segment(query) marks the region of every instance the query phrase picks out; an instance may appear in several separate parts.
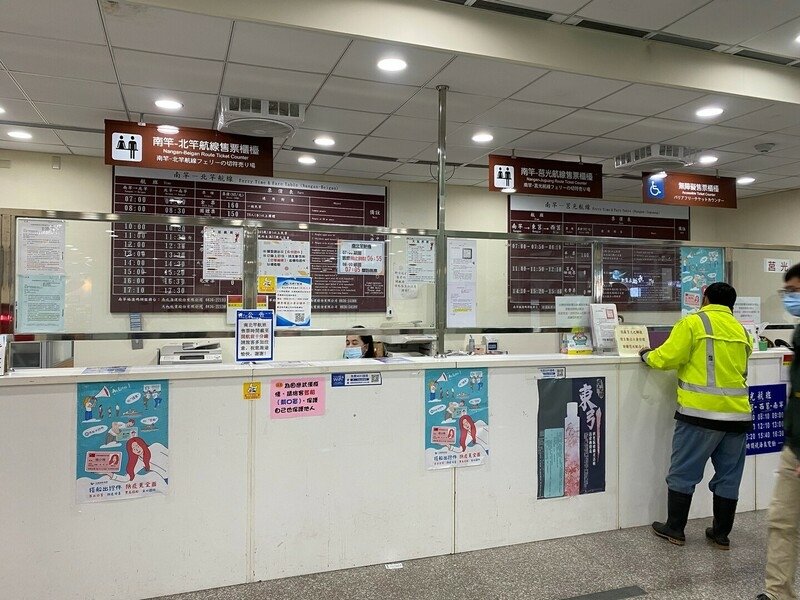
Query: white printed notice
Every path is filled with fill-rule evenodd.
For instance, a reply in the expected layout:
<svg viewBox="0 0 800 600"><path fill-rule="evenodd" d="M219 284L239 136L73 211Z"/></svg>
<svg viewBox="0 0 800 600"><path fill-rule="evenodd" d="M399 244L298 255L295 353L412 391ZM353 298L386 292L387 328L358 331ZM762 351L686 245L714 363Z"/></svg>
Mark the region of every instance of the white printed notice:
<svg viewBox="0 0 800 600"><path fill-rule="evenodd" d="M281 327L311 327L312 281L311 277L278 277L276 292L276 326Z"/></svg>
<svg viewBox="0 0 800 600"><path fill-rule="evenodd" d="M556 327L567 327L571 328L580 327L590 327L590 309L591 297L587 296L556 296L555 300L556 320Z"/></svg>
<svg viewBox="0 0 800 600"><path fill-rule="evenodd" d="M305 277L310 277L310 242L285 240L258 240L257 248L258 260L258 276Z"/></svg>
<svg viewBox="0 0 800 600"><path fill-rule="evenodd" d="M447 327L474 327L477 323L477 240L471 239L448 239L447 254Z"/></svg>
<svg viewBox="0 0 800 600"><path fill-rule="evenodd" d="M235 343L236 347L235 358L236 362L250 362L271 361L273 357L274 322L272 310L237 310Z"/></svg>
<svg viewBox="0 0 800 600"><path fill-rule="evenodd" d="M406 238L406 245L407 279L409 283L424 284L431 284L435 282L435 238L426 236L424 237L410 236Z"/></svg>
<svg viewBox="0 0 800 600"><path fill-rule="evenodd" d="M203 227L203 278L207 280L241 280L243 272L243 228L229 227Z"/></svg>
<svg viewBox="0 0 800 600"><path fill-rule="evenodd" d="M413 299L418 297L419 287L416 283L409 282L407 268L399 265L394 267L394 274L393 285L395 298L406 299Z"/></svg>
<svg viewBox="0 0 800 600"><path fill-rule="evenodd" d="M16 329L18 333L64 332L65 276L61 275L19 275L17 279Z"/></svg>
<svg viewBox="0 0 800 600"><path fill-rule="evenodd" d="M733 311L734 316L742 323L748 323L757 325L761 323L761 297L745 297L739 296L736 300Z"/></svg>
<svg viewBox="0 0 800 600"><path fill-rule="evenodd" d="M61 220L33 219L21 218L17 220L18 260L17 274L22 275L65 275L65 222Z"/></svg>
<svg viewBox="0 0 800 600"><path fill-rule="evenodd" d="M382 276L384 272L385 241L339 241L338 246L338 255L337 272L341 275L363 275Z"/></svg>

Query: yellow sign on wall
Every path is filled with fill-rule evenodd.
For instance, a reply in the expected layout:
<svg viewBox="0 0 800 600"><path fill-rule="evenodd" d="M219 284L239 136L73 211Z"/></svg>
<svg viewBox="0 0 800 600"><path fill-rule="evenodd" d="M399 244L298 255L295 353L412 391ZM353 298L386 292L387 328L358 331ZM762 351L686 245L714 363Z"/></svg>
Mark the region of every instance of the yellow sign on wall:
<svg viewBox="0 0 800 600"><path fill-rule="evenodd" d="M258 294L272 294L276 293L276 286L277 276L262 275L258 275Z"/></svg>
<svg viewBox="0 0 800 600"><path fill-rule="evenodd" d="M248 401L261 400L261 381L250 381L243 383L243 399Z"/></svg>

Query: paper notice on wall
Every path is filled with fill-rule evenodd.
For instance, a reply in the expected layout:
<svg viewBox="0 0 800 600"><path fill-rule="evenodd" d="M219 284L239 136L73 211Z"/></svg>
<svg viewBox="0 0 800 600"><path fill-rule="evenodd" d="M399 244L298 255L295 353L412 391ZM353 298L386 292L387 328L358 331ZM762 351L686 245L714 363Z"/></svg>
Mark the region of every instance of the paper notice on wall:
<svg viewBox="0 0 800 600"><path fill-rule="evenodd" d="M588 296L558 296L555 298L556 320L556 327L590 327L590 311L589 306L592 299Z"/></svg>
<svg viewBox="0 0 800 600"><path fill-rule="evenodd" d="M339 241L338 248L337 274L342 275L363 275L380 276L384 274L385 241Z"/></svg>
<svg viewBox="0 0 800 600"><path fill-rule="evenodd" d="M240 310L236 311L235 358L236 362L256 362L269 361L273 360L274 315L272 310Z"/></svg>
<svg viewBox="0 0 800 600"><path fill-rule="evenodd" d="M394 270L394 280L393 278L394 295L396 298L407 299L413 299L418 297L419 286L415 283L410 282L406 268L402 266L396 266Z"/></svg>
<svg viewBox="0 0 800 600"><path fill-rule="evenodd" d="M306 378L278 379L272 379L270 386L270 419L284 419L325 415L326 391L326 380L322 377L304 377Z"/></svg>
<svg viewBox="0 0 800 600"><path fill-rule="evenodd" d="M613 351L616 345L615 336L615 328L619 324L616 306L615 304L590 304L591 324L592 336L596 349L606 351Z"/></svg>
<svg viewBox="0 0 800 600"><path fill-rule="evenodd" d="M431 284L435 282L435 258L436 254L435 245L435 238L426 236L424 237L410 236L406 238L406 256L408 280L409 283L423 284Z"/></svg>
<svg viewBox="0 0 800 600"><path fill-rule="evenodd" d="M761 297L740 297L736 300L733 311L734 316L742 323L752 323L757 325L761 323Z"/></svg>
<svg viewBox="0 0 800 600"><path fill-rule="evenodd" d="M471 239L452 239L448 239L447 254L447 281L463 283L477 281L477 240Z"/></svg>
<svg viewBox="0 0 800 600"><path fill-rule="evenodd" d="M65 224L64 220L28 219L21 218L17 219L18 263L17 274L22 275L65 275Z"/></svg>
<svg viewBox="0 0 800 600"><path fill-rule="evenodd" d="M310 242L285 240L263 240L259 239L257 244L258 264L258 276L310 277Z"/></svg>
<svg viewBox="0 0 800 600"><path fill-rule="evenodd" d="M17 280L16 331L22 333L64 332L65 276L61 275L19 275Z"/></svg>
<svg viewBox="0 0 800 600"><path fill-rule="evenodd" d="M619 356L637 356L640 350L650 347L649 336L647 327L643 325L617 325L615 328L615 337Z"/></svg>
<svg viewBox="0 0 800 600"><path fill-rule="evenodd" d="M449 282L447 285L447 327L475 327L477 323L477 313L476 306L477 286L475 282Z"/></svg>
<svg viewBox="0 0 800 600"><path fill-rule="evenodd" d="M230 325L236 325L236 314L238 310L242 310L244 307L243 299L242 295L228 295L226 305L226 323ZM268 299L266 295L257 295L257 310L263 310L268 309Z"/></svg>
<svg viewBox="0 0 800 600"><path fill-rule="evenodd" d="M277 277L276 304L276 326L281 327L311 327L312 288L312 279L308 277Z"/></svg>
<svg viewBox="0 0 800 600"><path fill-rule="evenodd" d="M210 280L241 280L243 272L243 228L231 227L203 227L203 279Z"/></svg>

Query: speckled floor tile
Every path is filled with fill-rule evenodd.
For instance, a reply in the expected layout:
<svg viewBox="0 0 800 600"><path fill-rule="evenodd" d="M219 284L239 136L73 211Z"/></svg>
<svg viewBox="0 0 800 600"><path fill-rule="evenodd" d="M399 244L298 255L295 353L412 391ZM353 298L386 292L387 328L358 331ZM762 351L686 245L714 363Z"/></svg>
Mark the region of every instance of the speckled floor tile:
<svg viewBox="0 0 800 600"><path fill-rule="evenodd" d="M657 538L645 527L491 549L404 562L404 569L388 570L380 565L169 596L161 600L319 600L336 599L359 600L425 600L442 597L475 600L566 600L604 591L637 586L645 591L647 600L752 599L761 589L765 555L766 521L764 512L739 514L732 536L733 549L729 552L717 550L705 542L704 531L711 519L692 520L687 527L687 546L679 548Z"/></svg>

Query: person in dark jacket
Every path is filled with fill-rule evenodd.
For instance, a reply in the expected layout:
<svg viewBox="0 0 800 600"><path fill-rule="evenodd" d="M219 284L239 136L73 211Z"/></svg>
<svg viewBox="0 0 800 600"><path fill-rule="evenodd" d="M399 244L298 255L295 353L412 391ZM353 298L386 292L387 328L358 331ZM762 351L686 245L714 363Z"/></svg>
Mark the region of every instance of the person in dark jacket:
<svg viewBox="0 0 800 600"><path fill-rule="evenodd" d="M784 447L781 454L777 480L768 514L768 532L765 592L758 596L756 600L787 600L797 598L792 588L797 567L798 553L798 541L800 537L800 324L795 328L793 339L794 356L790 369L790 391L785 412L784 422L785 436ZM800 317L800 264L796 264L784 274L784 288L780 291L785 309L793 316Z"/></svg>

